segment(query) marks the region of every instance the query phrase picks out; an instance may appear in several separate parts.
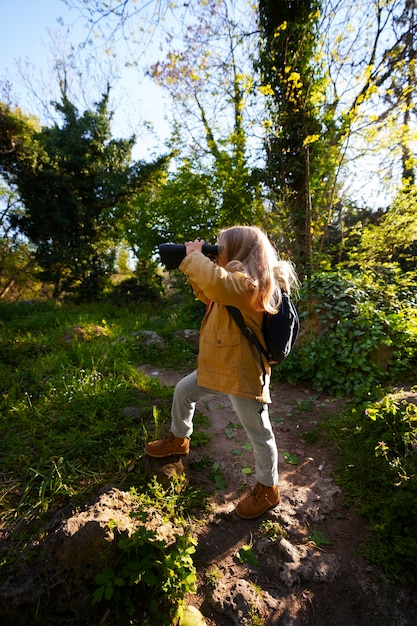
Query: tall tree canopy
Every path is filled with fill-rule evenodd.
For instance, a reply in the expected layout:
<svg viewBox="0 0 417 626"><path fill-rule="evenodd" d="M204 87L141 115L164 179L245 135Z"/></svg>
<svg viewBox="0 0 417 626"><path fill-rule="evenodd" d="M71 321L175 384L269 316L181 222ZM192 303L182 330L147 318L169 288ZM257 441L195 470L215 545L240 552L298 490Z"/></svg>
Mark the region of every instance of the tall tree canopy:
<svg viewBox="0 0 417 626"><path fill-rule="evenodd" d="M149 192L158 211L152 210L157 236L170 235L178 213L183 216L180 222L190 228L196 203L204 219L207 214L207 226L255 220L269 232L281 250L293 259L301 271L329 267L336 257L334 247L342 242L349 224L360 219L362 205L378 208L377 194L380 189L389 192L387 183L376 186L360 199L361 176L367 185L381 158L395 190L403 178L413 182L415 167L415 122L416 0L366 0L360 4L345 0L261 0L248 6L240 0L197 0L192 3L173 4L166 0L155 0L145 3L115 0L64 0L90 23L89 44L98 33L105 40L106 52L115 52L114 44L126 43L126 64L144 70L144 51L153 47L154 63L148 62L147 73L166 89L173 104L165 109L173 127L173 144L178 160L158 189L153 184L135 199L145 221ZM133 247L139 250L142 241L132 239L144 233L131 218L128 225ZM190 186L202 193L195 203L190 201ZM173 220L164 220L163 206L169 207ZM102 47L92 44L93 57ZM187 236L185 230L172 236Z"/></svg>
<svg viewBox="0 0 417 626"><path fill-rule="evenodd" d="M313 253L318 247L327 223L328 207L332 200L337 162L337 151L334 146L334 124L331 110L324 108L325 77L317 57L318 31L320 2L316 0L259 0L259 17L261 32L259 65L264 93L269 101L270 123L266 130L267 168L267 183L272 193L273 213L282 230L287 249L299 268L313 265Z"/></svg>
<svg viewBox="0 0 417 626"><path fill-rule="evenodd" d="M0 172L18 192L24 207L22 212L14 216L14 225L34 244L36 260L42 268L42 279L55 285L55 297L63 291L83 290L85 297L95 297L100 289L100 281L113 270L114 245L123 235L121 230L123 207L127 204L132 193L139 190L154 172L161 168L166 159L162 158L152 163L132 162L131 153L136 138L112 140L107 91L97 104L95 111L88 110L81 114L63 93L62 102L55 105L62 116L62 124L38 129L32 121L3 103L0 107Z"/></svg>

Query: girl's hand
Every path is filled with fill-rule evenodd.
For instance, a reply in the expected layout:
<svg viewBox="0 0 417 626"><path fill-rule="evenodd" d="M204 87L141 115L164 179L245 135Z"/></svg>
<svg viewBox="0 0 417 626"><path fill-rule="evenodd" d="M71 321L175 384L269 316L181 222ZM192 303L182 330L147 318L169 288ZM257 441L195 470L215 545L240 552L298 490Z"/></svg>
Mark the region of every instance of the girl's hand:
<svg viewBox="0 0 417 626"><path fill-rule="evenodd" d="M202 249L205 242L202 240L195 239L192 243L191 241L185 243L186 251L186 255L188 255L195 251L202 252Z"/></svg>

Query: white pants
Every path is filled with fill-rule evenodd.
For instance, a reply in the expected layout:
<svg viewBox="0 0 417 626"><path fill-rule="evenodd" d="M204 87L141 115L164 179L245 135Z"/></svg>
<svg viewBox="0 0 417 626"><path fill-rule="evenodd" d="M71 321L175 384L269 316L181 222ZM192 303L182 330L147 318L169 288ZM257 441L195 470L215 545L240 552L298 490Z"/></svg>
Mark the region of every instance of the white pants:
<svg viewBox="0 0 417 626"><path fill-rule="evenodd" d="M268 412L268 405L257 401L229 395L234 409L252 445L255 461L256 479L262 484L270 487L278 484L278 451ZM175 387L171 415L171 430L174 435L182 438L191 437L193 430L193 421L196 403L203 398L218 393L211 390L197 385L197 372L195 371L179 381Z"/></svg>

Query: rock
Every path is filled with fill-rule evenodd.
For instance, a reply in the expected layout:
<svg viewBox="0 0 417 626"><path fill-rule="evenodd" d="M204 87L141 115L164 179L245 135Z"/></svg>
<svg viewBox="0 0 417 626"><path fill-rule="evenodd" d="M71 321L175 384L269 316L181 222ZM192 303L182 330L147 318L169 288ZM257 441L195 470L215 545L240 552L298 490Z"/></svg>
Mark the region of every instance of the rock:
<svg viewBox="0 0 417 626"><path fill-rule="evenodd" d="M308 520L316 523L325 518L334 507L335 496L341 493L340 489L331 478L323 478L318 473L315 482L315 490L307 491L303 488L294 488L289 497L290 503L295 514L304 522Z"/></svg>
<svg viewBox="0 0 417 626"><path fill-rule="evenodd" d="M334 580L337 576L339 569L339 559L333 554L328 554L313 550L304 545L293 545L287 539L281 538L278 548L281 559L279 566L279 576L281 580L288 588L300 583L324 581L329 582Z"/></svg>
<svg viewBox="0 0 417 626"><path fill-rule="evenodd" d="M122 413L125 417L129 417L133 418L142 416L144 410L139 407L133 406L128 406L130 407L125 407L122 412Z"/></svg>
<svg viewBox="0 0 417 626"><path fill-rule="evenodd" d="M174 336L189 342L190 343L195 346L198 347L200 334L198 330L190 329L186 329L182 330L174 331L173 336Z"/></svg>
<svg viewBox="0 0 417 626"><path fill-rule="evenodd" d="M61 344L68 344L74 341L81 343L90 339L93 337L104 336L108 334L105 329L101 327L96 325L92 325L87 327L79 325L72 328L64 330L61 335Z"/></svg>
<svg viewBox="0 0 417 626"><path fill-rule="evenodd" d="M163 338L154 331L145 330L141 330L133 334L132 336L139 340L146 346L150 346L154 345L157 349L162 350L165 344Z"/></svg>
<svg viewBox="0 0 417 626"><path fill-rule="evenodd" d="M156 476L159 483L165 487L170 486L173 476L181 476L185 473L185 469L183 461L181 457L170 457L162 459L156 459L145 455L144 460L145 468L149 475Z"/></svg>
<svg viewBox="0 0 417 626"><path fill-rule="evenodd" d="M244 579L236 580L225 577L215 583L212 593L208 595L207 600L214 610L226 616L237 626L249 626L253 623L254 613L261 620L265 612L262 596L253 584Z"/></svg>
<svg viewBox="0 0 417 626"><path fill-rule="evenodd" d="M23 557L14 572L0 587L0 624L30 623L28 616L38 611L40 615L48 614L49 623L59 623L61 616L70 621L69 606L73 616L82 615L88 624L88 616L98 607L92 607L92 596L96 587L95 576L103 571L104 564L112 563L112 557L117 551L117 545L120 538L129 536L141 525L155 532L157 540L164 541L166 546L174 544L177 536L184 535L184 529L166 521L156 509L139 507L147 515L144 523L140 517L130 515L137 505L132 495L113 487L106 487L82 510L60 520L57 525L28 557Z"/></svg>

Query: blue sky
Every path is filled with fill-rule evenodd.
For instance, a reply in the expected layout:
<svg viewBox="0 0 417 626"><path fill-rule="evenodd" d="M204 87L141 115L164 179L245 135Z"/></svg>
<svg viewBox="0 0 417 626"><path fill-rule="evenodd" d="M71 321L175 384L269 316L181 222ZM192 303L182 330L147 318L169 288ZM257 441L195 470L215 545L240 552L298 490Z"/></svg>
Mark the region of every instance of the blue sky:
<svg viewBox="0 0 417 626"><path fill-rule="evenodd" d="M70 12L61 0L0 0L0 10L1 14L0 27L0 54L2 73L6 68L12 71L15 59L29 57L35 64L44 65L48 56L47 44L48 38L46 29L57 27L57 20L61 15L75 23L74 28L81 34L81 23L77 27L74 10Z"/></svg>
<svg viewBox="0 0 417 626"><path fill-rule="evenodd" d="M61 0L0 0L0 80L8 79L13 84L13 93L17 96L19 105L27 112L37 114L32 108L31 100L18 73L16 61L29 59L32 64L45 72L49 70L51 55L49 48L50 38L47 30L60 29L58 21L61 16L71 26L69 38L72 43L76 44L83 39L87 30L77 11L68 9ZM135 158L146 158L150 149L159 153L163 152L162 142L168 135L168 126L164 119L163 92L136 70L123 70L123 77L114 87L115 102L123 102L123 108L115 111L114 135L118 137L130 136L142 122L148 121L153 125L159 136L158 141L149 136L136 148Z"/></svg>
<svg viewBox="0 0 417 626"><path fill-rule="evenodd" d="M8 77L13 87L13 93L17 96L19 105L28 113L39 115L39 111L33 108L33 98L29 98L28 93L18 74L15 61L20 58L23 62L27 57L37 67L45 72L50 68L50 58L48 29L59 29L58 18L63 17L66 24L71 24L70 39L75 45L84 39L86 31L84 23L77 11L68 9L61 0L0 0L0 81ZM134 158L149 159L164 152L163 142L169 135L169 124L165 121L164 92L137 70L126 70L122 71L122 79L114 85L114 116L113 133L114 137L129 137L134 131L139 138L133 154ZM146 121L152 125L156 134L144 133L141 124ZM361 178L356 167L355 176Z"/></svg>

